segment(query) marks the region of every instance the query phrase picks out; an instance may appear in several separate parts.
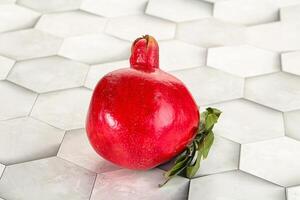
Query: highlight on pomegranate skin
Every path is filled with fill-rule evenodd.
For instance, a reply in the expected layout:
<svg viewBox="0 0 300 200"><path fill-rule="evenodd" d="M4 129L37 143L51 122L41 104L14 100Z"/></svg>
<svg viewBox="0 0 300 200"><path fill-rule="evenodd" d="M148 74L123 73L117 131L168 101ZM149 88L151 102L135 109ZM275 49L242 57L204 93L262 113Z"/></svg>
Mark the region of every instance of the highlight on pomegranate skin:
<svg viewBox="0 0 300 200"><path fill-rule="evenodd" d="M190 93L182 82L173 76L159 69L159 47L157 42L152 36L146 35L135 40L131 48L130 67L117 70L109 73L100 80L97 85L92 96L87 117L86 126L87 134L91 144L97 153L109 161L125 168L144 170L155 167L173 158L177 155L184 151L187 146L195 137L199 126L199 112L196 104Z"/></svg>

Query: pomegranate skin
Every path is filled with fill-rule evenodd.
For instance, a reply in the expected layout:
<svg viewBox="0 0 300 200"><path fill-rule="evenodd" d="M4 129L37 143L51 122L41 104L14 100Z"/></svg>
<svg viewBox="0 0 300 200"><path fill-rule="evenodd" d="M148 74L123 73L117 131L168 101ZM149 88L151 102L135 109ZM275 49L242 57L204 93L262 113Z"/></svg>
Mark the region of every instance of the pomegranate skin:
<svg viewBox="0 0 300 200"><path fill-rule="evenodd" d="M93 93L87 117L86 126L87 134L91 144L97 153L109 161L125 168L144 170L152 168L169 160L184 150L188 144L193 140L199 125L199 112L194 100L190 93L181 81L158 68L158 60L152 58L146 61L147 65L142 64L139 69L139 64L133 65L134 60L131 60L131 68L126 68L114 71L103 77L98 83ZM146 44L146 51L153 50L149 46L148 40ZM158 52L157 42L153 39L156 44L154 44L154 50ZM159 56L153 53L149 55ZM134 55L136 50L132 49ZM136 45L139 41L132 45Z"/></svg>

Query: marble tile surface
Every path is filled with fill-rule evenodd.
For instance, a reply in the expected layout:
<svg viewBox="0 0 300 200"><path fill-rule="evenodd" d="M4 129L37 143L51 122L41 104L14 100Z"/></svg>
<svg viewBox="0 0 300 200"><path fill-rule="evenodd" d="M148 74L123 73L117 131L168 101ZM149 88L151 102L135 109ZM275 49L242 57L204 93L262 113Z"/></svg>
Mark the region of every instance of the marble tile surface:
<svg viewBox="0 0 300 200"><path fill-rule="evenodd" d="M116 170L120 168L109 162L100 157L94 150L89 143L86 133L84 129L78 129L76 130L68 131L65 136L58 153L58 157L60 157L71 162L76 164L93 172L100 173Z"/></svg>
<svg viewBox="0 0 300 200"><path fill-rule="evenodd" d="M40 199L41 197L46 200L58 200L65 199L84 200L88 200L91 192L96 175L71 163L55 157L50 158L8 166L5 171L0 181L0 195L6 199Z"/></svg>
<svg viewBox="0 0 300 200"><path fill-rule="evenodd" d="M87 35L72 37L65 39L60 50L58 54L65 57L75 60L91 64L96 64L101 62L115 61L123 59L128 58L129 54L130 44L131 43L117 39L111 36L106 35L102 33L103 34L95 34Z"/></svg>
<svg viewBox="0 0 300 200"><path fill-rule="evenodd" d="M66 130L74 129L83 128L85 124L85 119L87 111L91 96L91 91L83 88L72 89L43 94L39 95L31 114L33 117L48 123L56 127Z"/></svg>
<svg viewBox="0 0 300 200"><path fill-rule="evenodd" d="M0 35L0 44L1 42L0 50L0 54L18 60L23 60L28 59L48 56L55 55L58 51L63 41L59 38L43 32L33 29L26 29L22 30L13 32L8 32Z"/></svg>
<svg viewBox="0 0 300 200"><path fill-rule="evenodd" d="M18 62L11 71L7 79L17 84L30 89L37 92L41 93L58 90L82 86L84 82L86 76L89 69L88 65L84 64L71 60L56 56L34 59Z"/></svg>
<svg viewBox="0 0 300 200"><path fill-rule="evenodd" d="M87 34L100 33L103 31L106 24L106 19L80 11L76 11L72 12L55 13L43 15L35 27L36 29L61 37L68 37Z"/></svg>
<svg viewBox="0 0 300 200"><path fill-rule="evenodd" d="M176 25L174 23L159 19L159 18L149 16L145 15L134 15L132 16L113 18L108 21L106 27L105 32L112 35L125 40L134 41L137 37L137 35L143 35L148 34L154 36L158 40L163 40L170 39L174 38Z"/></svg>
<svg viewBox="0 0 300 200"><path fill-rule="evenodd" d="M241 45L239 46L230 46L210 48L208 51L207 64L208 66L230 73L243 77L249 77L254 76L280 71L280 65L281 67L280 58L280 54L270 51L268 51L251 46L247 45Z"/></svg>
<svg viewBox="0 0 300 200"><path fill-rule="evenodd" d="M212 4L201 1L195 0L149 0L149 2L146 9L146 13L150 15L155 16L176 22L182 22L187 21L207 18L211 16L212 16L213 10L213 6Z"/></svg>
<svg viewBox="0 0 300 200"><path fill-rule="evenodd" d="M249 78L245 83L245 97L250 100L264 105L281 111L288 111L300 108L300 80L297 76L290 74L280 72L278 73L267 75L263 77L259 77Z"/></svg>
<svg viewBox="0 0 300 200"><path fill-rule="evenodd" d="M240 169L247 172L282 186L291 186L295 185L299 183L300 175L299 166L300 168L300 161L297 159L300 155L300 142L296 140L286 137L283 137L270 140L242 145L241 152Z"/></svg>
<svg viewBox="0 0 300 200"><path fill-rule="evenodd" d="M29 9L12 4L6 4L8 5L4 5L0 6L0 33L3 32L21 29L28 28L32 27L35 24L38 19L40 15L40 13L33 11Z"/></svg>
<svg viewBox="0 0 300 200"><path fill-rule="evenodd" d="M207 67L199 67L197 68L191 69L173 72L171 73L178 78L183 81L183 82L189 89L198 105L205 105L215 103L218 101L224 101L243 97L244 80L241 78Z"/></svg>
<svg viewBox="0 0 300 200"><path fill-rule="evenodd" d="M300 131L299 127L300 113L300 0L77 0L0 0L0 200L117 200L121 199L134 200L294 200L300 200ZM182 80L192 94L202 113L209 106L222 109L222 115L214 128L215 140L207 159L203 160L196 176L189 180L182 174L159 189L158 184L163 182L165 170L169 169L174 159L149 171L139 171L123 169L107 161L96 153L90 145L84 128L87 111L93 89L101 78L112 71L130 66L129 59L132 41L146 34L153 35L159 42L160 68Z"/></svg>
<svg viewBox="0 0 300 200"><path fill-rule="evenodd" d="M226 1L222 1L215 3L214 12L214 17L226 21L233 23L240 24L249 25L260 24L279 20L279 9L277 5L271 0L242 0L244 1L236 0L228 0Z"/></svg>
<svg viewBox="0 0 300 200"><path fill-rule="evenodd" d="M208 176L206 176L198 179L194 179L191 181L189 198L191 200L198 200L200 196L203 199L209 200L224 199L230 199L239 200L237 199L250 200L254 199L261 200L285 200L285 195L284 188L278 186L266 181L245 173L240 171L235 171Z"/></svg>
<svg viewBox="0 0 300 200"><path fill-rule="evenodd" d="M4 120L18 117L27 116L30 112L35 101L37 96L37 94L23 88L15 85L6 81L0 81L0 92L5 95L1 95L0 102L0 120Z"/></svg>
<svg viewBox="0 0 300 200"><path fill-rule="evenodd" d="M255 142L274 138L284 136L285 131L283 117L282 113L277 111L260 105L243 99L240 99L212 105L210 106L218 108L223 112L220 118L219 123L216 124L215 129L215 133L229 139L242 144L247 143ZM255 123L255 126L250 125Z"/></svg>
<svg viewBox="0 0 300 200"><path fill-rule="evenodd" d="M170 181L167 187L158 188L158 184L162 183L164 180L162 175L163 171L158 169L154 169L147 171L139 171L119 170L111 172L104 173L98 175L92 195L90 200L96 200L100 198L114 200L125 199L129 198L132 200L137 200L141 199L146 200L158 199L175 200L187 199L187 194L186 192L189 186L189 180L185 178L179 177L179 176Z"/></svg>
<svg viewBox="0 0 300 200"><path fill-rule="evenodd" d="M299 125L300 117L300 110L296 110L292 111L284 113L285 125L285 131L286 135L290 137L300 141L300 129Z"/></svg>
<svg viewBox="0 0 300 200"><path fill-rule="evenodd" d="M0 121L0 163L4 164L9 165L52 156L56 155L64 135L64 131L50 126L46 124L31 118L26 117L24 118L19 118L6 121Z"/></svg>
<svg viewBox="0 0 300 200"><path fill-rule="evenodd" d="M6 78L13 65L15 64L15 61L11 59L7 58L3 56L0 56L0 67L1 65L0 72L0 80L2 80Z"/></svg>
<svg viewBox="0 0 300 200"><path fill-rule="evenodd" d="M281 54L282 70L286 72L291 73L296 75L300 75L300 68L298 67L300 64L300 51L293 51L295 52L290 52Z"/></svg>

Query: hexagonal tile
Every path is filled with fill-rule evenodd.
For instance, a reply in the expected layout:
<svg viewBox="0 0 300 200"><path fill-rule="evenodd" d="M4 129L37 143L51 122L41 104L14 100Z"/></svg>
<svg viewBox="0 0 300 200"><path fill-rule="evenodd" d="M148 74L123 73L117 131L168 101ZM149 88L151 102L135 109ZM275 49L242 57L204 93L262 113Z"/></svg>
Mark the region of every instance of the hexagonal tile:
<svg viewBox="0 0 300 200"><path fill-rule="evenodd" d="M210 47L228 45L235 45L244 44L246 38L245 31L245 27L224 22L213 18L204 19L203 20L187 22L178 24L177 33L176 37L181 40L194 44L205 47Z"/></svg>
<svg viewBox="0 0 300 200"><path fill-rule="evenodd" d="M82 167L94 172L101 173L109 171L112 171L120 168L113 164L105 160L98 155L93 149L89 142L86 133L87 132L83 129L77 129L79 130L74 130L67 132L62 143L58 153L58 157L60 157L64 159L74 163Z"/></svg>
<svg viewBox="0 0 300 200"><path fill-rule="evenodd" d="M300 110L295 110L297 111L293 111L284 113L285 125L286 131L286 135L293 138L299 140L300 142L300 129L299 125L300 119Z"/></svg>
<svg viewBox="0 0 300 200"><path fill-rule="evenodd" d="M255 77L247 79L245 83L245 98L256 102L276 109L282 111L288 111L298 109L300 109L300 95L299 97L300 89L300 81L299 77L291 74L283 73L277 73L273 74L267 75L260 77Z"/></svg>
<svg viewBox="0 0 300 200"><path fill-rule="evenodd" d="M280 17L281 21L286 22L284 21L299 22L300 18L300 5L294 5L292 6L284 7L280 9ZM299 1L298 2L299 4Z"/></svg>
<svg viewBox="0 0 300 200"><path fill-rule="evenodd" d="M73 12L58 13L43 15L37 24L35 28L49 33L61 37L67 37L79 35L95 33L102 32L107 21L103 18L83 12L79 11L75 11Z"/></svg>
<svg viewBox="0 0 300 200"><path fill-rule="evenodd" d="M31 115L36 118L46 122L54 126L65 130L83 128L85 124L85 119L87 111L91 96L91 91L83 88L78 88L74 89L66 90L44 94L40 95L37 100L33 109Z"/></svg>
<svg viewBox="0 0 300 200"><path fill-rule="evenodd" d="M160 59L160 68L163 70L168 71L172 71L181 69L185 69L195 67L201 66L205 65L206 59L206 50L203 48L185 43L178 40L172 40L168 41L163 41L159 43Z"/></svg>
<svg viewBox="0 0 300 200"><path fill-rule="evenodd" d="M5 81L0 81L0 93L6 95L1 95L0 102L0 120L3 120L18 117L24 116L28 115L32 107L37 96L38 95L34 93L25 89Z"/></svg>
<svg viewBox="0 0 300 200"><path fill-rule="evenodd" d="M0 192L2 197L6 199L40 199L41 197L45 200L59 200L63 199L82 200L88 200L93 187L93 185L95 178L95 174L88 171L73 164L58 158L53 157L50 158L13 165L7 167L0 182Z"/></svg>
<svg viewBox="0 0 300 200"><path fill-rule="evenodd" d="M8 165L27 161L56 155L65 132L38 121L31 118L18 118L12 120L4 121L0 122L0 163Z"/></svg>
<svg viewBox="0 0 300 200"><path fill-rule="evenodd" d="M189 183L188 179L183 178L178 176L173 179L167 183L168 184L161 188L158 187L158 184L164 182L163 171L158 169L154 169L147 171L142 171L124 170L126 169L109 172L98 175L92 195L90 200L104 199L117 200L121 199L140 200L140 199L147 200L159 199L170 200L181 200L187 198L188 187Z"/></svg>
<svg viewBox="0 0 300 200"><path fill-rule="evenodd" d="M300 64L300 51L295 51L297 52L293 52L285 53L281 54L282 69L283 71L298 75L300 75L300 68L298 67Z"/></svg>
<svg viewBox="0 0 300 200"><path fill-rule="evenodd" d="M212 16L213 6L212 4L195 0L162 0L164 1L158 0L150 0L147 6L146 13L150 15L155 16L176 22L180 22L199 19L206 18Z"/></svg>
<svg viewBox="0 0 300 200"><path fill-rule="evenodd" d="M287 188L287 199L290 200L298 200L300 195L300 186L295 186L297 187L293 187Z"/></svg>
<svg viewBox="0 0 300 200"><path fill-rule="evenodd" d="M106 17L114 17L128 15L139 14L144 13L145 8L148 1L149 0L131 0L127 1L119 0L83 0L83 2L80 9Z"/></svg>
<svg viewBox="0 0 300 200"><path fill-rule="evenodd" d="M267 180L283 186L290 186L294 185L299 184L300 176L300 160L295 158L300 158L300 142L290 138L286 137L282 137L274 139L255 143L253 143L242 145L241 152L240 169L247 172Z"/></svg>
<svg viewBox="0 0 300 200"><path fill-rule="evenodd" d="M212 106L222 110L222 114L219 120L214 129L216 134L237 142L240 143L247 143L270 139L278 137L284 136L284 126L282 113L243 99L239 99L237 100L231 101L223 103L211 105Z"/></svg>
<svg viewBox="0 0 300 200"><path fill-rule="evenodd" d="M30 89L40 93L45 92L63 89L75 87L82 86L85 78L89 69L89 66L84 64L60 57L56 56L52 56L54 57L49 57L29 60L18 62L14 67L8 77L8 81L9 80Z"/></svg>
<svg viewBox="0 0 300 200"><path fill-rule="evenodd" d="M254 26L249 27L246 31L247 39L247 43L256 47L276 51L285 51L300 50L300 23L280 22L275 22L273 23L265 24Z"/></svg>
<svg viewBox="0 0 300 200"><path fill-rule="evenodd" d="M280 71L280 58L279 54L271 51L268 51L247 45L243 45L239 46L231 46L211 48L208 51L207 65L221 70L230 73L243 77L248 77L253 76Z"/></svg>
<svg viewBox="0 0 300 200"><path fill-rule="evenodd" d="M243 95L244 79L207 67L202 67L198 68L190 69L180 71L172 72L172 74L184 82L192 94L196 101L198 105L205 105L227 100L238 98L241 98Z"/></svg>
<svg viewBox="0 0 300 200"><path fill-rule="evenodd" d="M108 73L117 69L130 67L129 61L127 60L123 60L121 61L113 62L109 63L105 63L91 66L91 67L86 78L85 86L91 89L95 89L94 88L100 79Z"/></svg>
<svg viewBox="0 0 300 200"><path fill-rule="evenodd" d="M130 43L102 34L93 34L95 35L90 35L73 37L65 39L63 44L59 52L59 56L60 55L76 60L92 64L96 64L102 62L106 62L114 60L120 60L129 58L130 47Z"/></svg>
<svg viewBox="0 0 300 200"><path fill-rule="evenodd" d="M0 57L0 67L1 65L0 72L0 80L1 80L5 79L11 69L15 62L14 60L1 56Z"/></svg>
<svg viewBox="0 0 300 200"><path fill-rule="evenodd" d="M18 0L18 4L37 10L44 13L52 12L67 11L72 10L76 10L80 7L82 0L38 0L40 1L32 0Z"/></svg>
<svg viewBox="0 0 300 200"><path fill-rule="evenodd" d="M279 20L279 10L278 6L276 6L272 0L245 0L241 1L237 0L230 0L226 1L223 1L215 3L214 10L214 17L226 21L233 23L240 24L250 25L264 23Z"/></svg>
<svg viewBox="0 0 300 200"><path fill-rule="evenodd" d="M6 33L0 35L0 53L4 55L17 60L21 60L48 56L56 54L61 46L62 40L58 38L43 32L36 30L32 29L24 30Z"/></svg>
<svg viewBox="0 0 300 200"><path fill-rule="evenodd" d="M0 165L0 179L1 177L3 172L5 168L5 166L1 164ZM0 199L1 199L1 198L0 197Z"/></svg>
<svg viewBox="0 0 300 200"><path fill-rule="evenodd" d="M145 15L138 15L134 16L128 16L124 17L114 18L108 21L106 29L106 32L119 38L132 41L141 36L147 34L154 36L157 40L161 40L172 39L175 35L175 31L176 25L168 21L162 20L161 19Z"/></svg>
<svg viewBox="0 0 300 200"><path fill-rule="evenodd" d="M281 187L268 182L240 171L233 171L235 172L230 172L207 176L195 179L191 181L189 193L189 200L195 200L201 198L206 200L227 199L233 199L254 200L252 199L261 200L285 200L285 190Z"/></svg>
<svg viewBox="0 0 300 200"><path fill-rule="evenodd" d="M34 11L12 4L8 4L4 5L0 5L0 32L2 32L31 27L35 24L38 19L40 15L40 14Z"/></svg>
<svg viewBox="0 0 300 200"><path fill-rule="evenodd" d="M205 160L201 161L201 166L199 170L195 175L194 177L198 177L200 176L218 173L233 170L238 169L240 145L236 143L229 140L223 138L219 136L215 136L215 139L208 156ZM174 160L164 165L160 166L161 169L168 170L173 164Z"/></svg>

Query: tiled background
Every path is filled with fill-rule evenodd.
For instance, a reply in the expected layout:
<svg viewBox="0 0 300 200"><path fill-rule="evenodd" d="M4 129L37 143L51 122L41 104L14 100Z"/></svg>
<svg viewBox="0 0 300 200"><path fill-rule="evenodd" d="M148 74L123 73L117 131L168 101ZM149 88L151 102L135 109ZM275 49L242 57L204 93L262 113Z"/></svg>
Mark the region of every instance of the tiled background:
<svg viewBox="0 0 300 200"><path fill-rule="evenodd" d="M300 200L300 50L300 0L109 0L16 0L0 0L0 178L0 199L9 200L121 200L252 200ZM163 181L162 173L166 166L144 172L121 169L105 161L95 154L89 145L84 130L85 116L93 88L99 79L108 72L121 67L128 67L129 46L135 38L147 33L153 35L160 41L161 69L168 71L179 78L187 85L202 110L209 104L224 111L215 130L216 140L208 159L204 161L196 177L190 180L183 177L177 177L161 189L156 186Z"/></svg>

